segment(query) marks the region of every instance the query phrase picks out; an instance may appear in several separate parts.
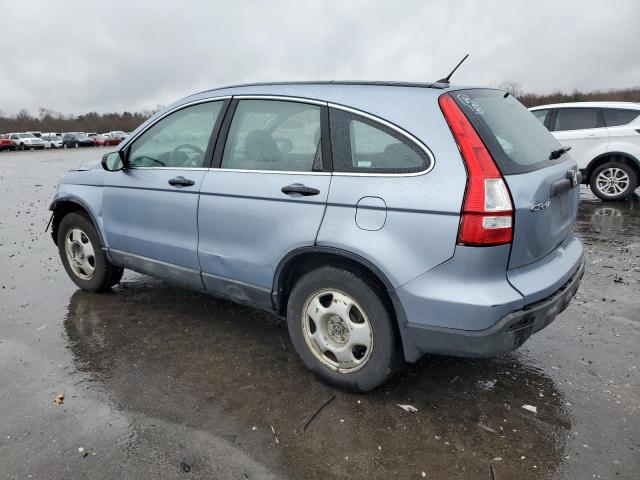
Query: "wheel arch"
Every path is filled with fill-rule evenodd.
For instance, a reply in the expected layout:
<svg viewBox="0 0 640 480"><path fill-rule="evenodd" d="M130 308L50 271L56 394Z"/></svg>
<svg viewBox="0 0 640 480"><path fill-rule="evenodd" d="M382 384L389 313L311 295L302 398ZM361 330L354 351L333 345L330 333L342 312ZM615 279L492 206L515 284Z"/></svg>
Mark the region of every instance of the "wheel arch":
<svg viewBox="0 0 640 480"><path fill-rule="evenodd" d="M57 246L57 233L59 225L63 217L69 213L75 212L79 212L87 216L89 220L93 223L99 238L102 246L106 246L102 232L89 206L83 201L76 197L61 197L53 201L49 208L53 213L51 224L51 234L54 242Z"/></svg>
<svg viewBox="0 0 640 480"><path fill-rule="evenodd" d="M629 153L616 151L611 151L600 154L590 161L585 170L586 174L585 183L588 183L594 170L599 166L611 160L616 160L629 165L633 167L637 174L640 175L640 160Z"/></svg>
<svg viewBox="0 0 640 480"><path fill-rule="evenodd" d="M274 276L272 290L272 301L274 308L278 313L286 315L286 309L290 292L297 279L306 273L321 266L331 265L341 267L363 276L368 282L373 284L381 295L384 302L395 320L394 328L402 345L405 361L414 362L418 360L422 354L409 337L406 329L407 319L401 303L391 283L383 272L368 260L349 251L331 247L311 246L297 249L290 252L281 260L276 269Z"/></svg>

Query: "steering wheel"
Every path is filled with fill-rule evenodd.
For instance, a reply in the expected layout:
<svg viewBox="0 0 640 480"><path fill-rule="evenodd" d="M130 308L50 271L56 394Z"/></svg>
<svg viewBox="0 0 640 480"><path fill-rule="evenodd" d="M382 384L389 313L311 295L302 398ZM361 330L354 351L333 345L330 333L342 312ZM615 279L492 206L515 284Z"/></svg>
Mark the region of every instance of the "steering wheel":
<svg viewBox="0 0 640 480"><path fill-rule="evenodd" d="M178 152L185 153L180 151L184 149L190 150L194 152L198 155L198 160L194 162L194 159L190 158L186 159L183 163L182 167L196 167L201 166L202 160L204 157L205 152L200 148L194 145L188 144L181 144L174 148L171 154L172 160L176 157Z"/></svg>

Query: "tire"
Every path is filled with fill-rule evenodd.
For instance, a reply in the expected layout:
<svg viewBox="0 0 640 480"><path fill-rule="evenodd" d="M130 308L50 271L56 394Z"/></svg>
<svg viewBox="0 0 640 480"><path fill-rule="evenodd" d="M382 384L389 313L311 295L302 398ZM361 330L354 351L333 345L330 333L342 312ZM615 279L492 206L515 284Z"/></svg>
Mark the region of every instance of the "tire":
<svg viewBox="0 0 640 480"><path fill-rule="evenodd" d="M339 268L327 266L316 269L306 274L295 284L290 294L287 309L287 324L292 343L304 364L325 382L355 392L364 392L372 390L386 381L400 364L398 344L393 325L394 320L376 288L352 272ZM308 313L313 315L314 305L319 306L315 310L315 322ZM318 314L320 306L325 308Z"/></svg>
<svg viewBox="0 0 640 480"><path fill-rule="evenodd" d="M621 162L611 161L597 167L590 175L590 187L593 193L599 198L605 201L621 200L631 195L638 186L638 178L635 170L630 166Z"/></svg>
<svg viewBox="0 0 640 480"><path fill-rule="evenodd" d="M58 228L57 237L59 254L67 274L77 286L84 290L94 292L103 292L108 290L119 282L123 274L123 269L110 263L102 250L100 240L92 223L85 215L72 212L63 217Z"/></svg>
<svg viewBox="0 0 640 480"><path fill-rule="evenodd" d="M18 150L23 151L25 150L25 148L24 144L20 144L18 147Z"/></svg>

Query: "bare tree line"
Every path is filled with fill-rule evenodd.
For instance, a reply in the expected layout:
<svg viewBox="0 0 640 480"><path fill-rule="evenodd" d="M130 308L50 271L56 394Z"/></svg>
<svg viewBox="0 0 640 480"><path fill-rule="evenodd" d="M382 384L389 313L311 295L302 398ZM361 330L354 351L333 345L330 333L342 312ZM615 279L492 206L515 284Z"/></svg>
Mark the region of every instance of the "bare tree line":
<svg viewBox="0 0 640 480"><path fill-rule="evenodd" d="M548 94L538 94L525 92L520 84L516 82L509 81L502 84L498 87L509 92L527 107L556 103L573 102L596 101L617 101L640 102L640 87L636 87L623 89L598 90L587 92L576 90L570 93L566 93L558 91Z"/></svg>
<svg viewBox="0 0 640 480"><path fill-rule="evenodd" d="M28 110L22 109L16 115L8 116L0 112L0 133L29 131L56 132L69 132L73 131L94 132L98 133L119 130L128 132L133 130L158 110L146 110L141 112L103 113L92 112L81 115L67 115L44 108L40 108L37 115L32 115ZM520 84L512 81L501 83L499 88L508 91L528 107L552 103L591 101L621 101L640 102L640 87L622 89L598 90L587 92L576 90L570 93L558 91L548 94L539 94L525 92Z"/></svg>
<svg viewBox="0 0 640 480"><path fill-rule="evenodd" d="M20 110L16 115L8 116L0 112L0 133L32 131L51 132L72 132L76 131L100 133L117 130L128 132L135 129L155 112L150 110L140 112L104 113L91 112L83 115L67 115L44 108L40 108L37 115L33 115L26 109Z"/></svg>

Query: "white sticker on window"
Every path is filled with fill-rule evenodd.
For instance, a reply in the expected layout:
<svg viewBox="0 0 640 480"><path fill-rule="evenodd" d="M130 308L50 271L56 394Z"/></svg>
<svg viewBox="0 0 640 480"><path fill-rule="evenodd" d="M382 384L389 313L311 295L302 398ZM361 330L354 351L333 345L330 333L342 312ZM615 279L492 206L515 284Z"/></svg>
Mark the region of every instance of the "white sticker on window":
<svg viewBox="0 0 640 480"><path fill-rule="evenodd" d="M481 115L485 113L484 112L480 105L470 99L467 95L463 94L460 94L456 96L461 102L467 106L477 114Z"/></svg>
<svg viewBox="0 0 640 480"><path fill-rule="evenodd" d="M357 166L359 167L363 167L368 168L366 167L371 167L371 161L365 161L359 160Z"/></svg>

